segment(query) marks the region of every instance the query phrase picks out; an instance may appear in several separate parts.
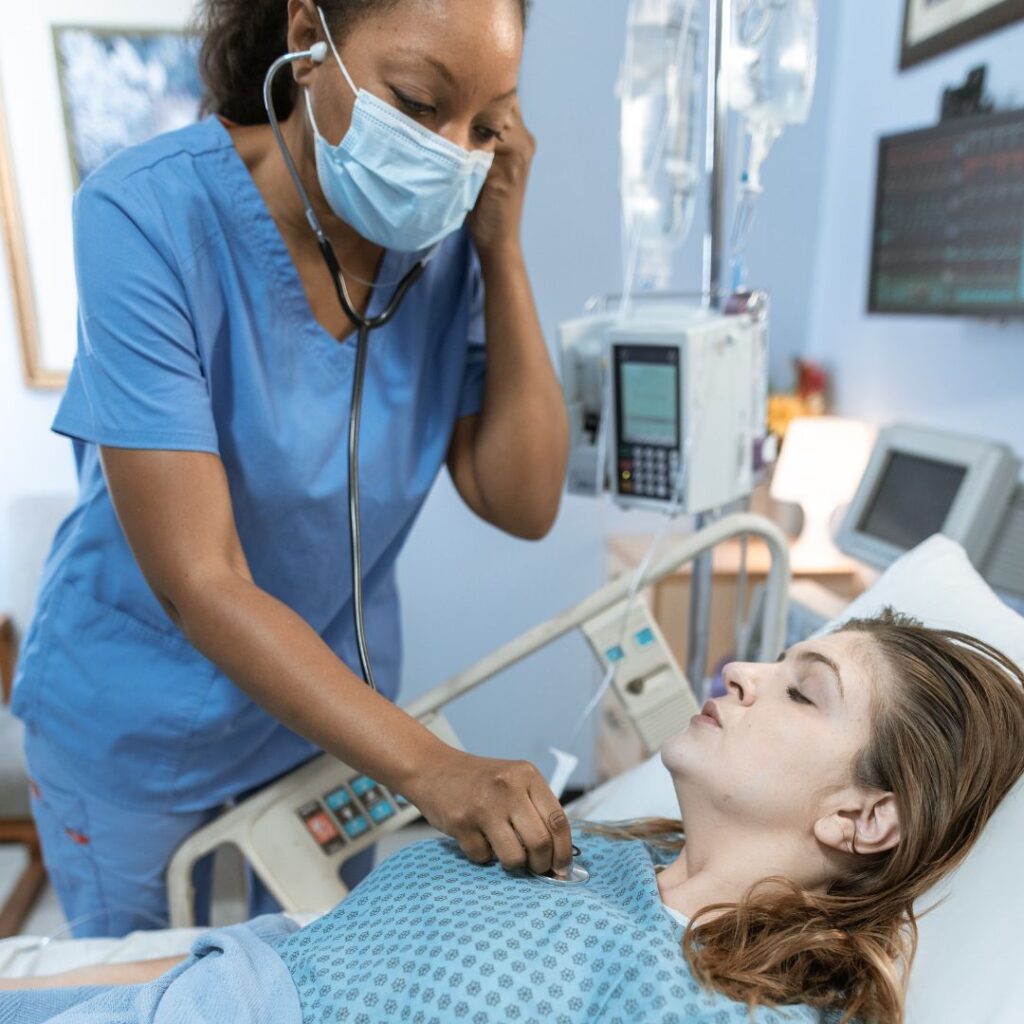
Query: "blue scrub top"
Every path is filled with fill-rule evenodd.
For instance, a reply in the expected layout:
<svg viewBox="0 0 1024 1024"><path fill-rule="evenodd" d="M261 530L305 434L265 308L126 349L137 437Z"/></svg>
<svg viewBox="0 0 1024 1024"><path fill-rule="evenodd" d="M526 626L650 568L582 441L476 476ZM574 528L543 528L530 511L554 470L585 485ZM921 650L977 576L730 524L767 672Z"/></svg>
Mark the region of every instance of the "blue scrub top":
<svg viewBox="0 0 1024 1024"><path fill-rule="evenodd" d="M355 340L339 344L315 320L291 256L225 127L214 117L120 154L89 178L74 199L75 256L79 295L79 352L53 429L73 439L80 484L78 503L58 532L45 568L36 615L26 638L14 699L15 714L66 757L84 786L124 804L180 810L207 808L287 771L316 753L315 748L272 718L193 648L161 608L142 576L116 519L96 446L214 452L226 468L237 529L256 584L300 614L350 668L359 673L352 620L347 507L347 435ZM367 635L380 692L395 697L402 656L394 562L445 459L456 419L480 411L485 370L483 292L478 261L466 228L444 241L390 325L372 334L364 397L360 468ZM379 313L414 257L387 251L368 312Z"/></svg>

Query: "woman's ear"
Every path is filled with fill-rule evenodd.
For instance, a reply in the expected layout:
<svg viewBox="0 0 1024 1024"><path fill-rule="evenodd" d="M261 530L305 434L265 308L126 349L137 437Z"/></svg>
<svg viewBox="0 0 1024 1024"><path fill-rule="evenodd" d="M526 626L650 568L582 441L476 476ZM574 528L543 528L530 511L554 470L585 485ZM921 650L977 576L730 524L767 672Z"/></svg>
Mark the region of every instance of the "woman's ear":
<svg viewBox="0 0 1024 1024"><path fill-rule="evenodd" d="M901 832L899 809L894 793L875 792L864 796L854 805L840 808L816 820L813 831L816 839L825 846L841 852L864 855L879 853L894 847L899 843Z"/></svg>
<svg viewBox="0 0 1024 1024"><path fill-rule="evenodd" d="M288 0L288 51L294 53L310 49L318 42L323 40L323 33L315 5L309 0ZM306 86L315 65L311 62L300 62L293 65L293 73L298 86Z"/></svg>

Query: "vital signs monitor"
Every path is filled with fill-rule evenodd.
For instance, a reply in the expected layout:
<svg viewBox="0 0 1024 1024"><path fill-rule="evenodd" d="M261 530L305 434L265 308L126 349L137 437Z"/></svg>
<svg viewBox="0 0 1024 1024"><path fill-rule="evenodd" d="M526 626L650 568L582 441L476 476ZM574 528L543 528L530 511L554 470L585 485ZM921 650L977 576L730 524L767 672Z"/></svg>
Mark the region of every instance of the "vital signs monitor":
<svg viewBox="0 0 1024 1024"><path fill-rule="evenodd" d="M939 532L960 543L974 564L982 568L1001 528L1018 481L1020 462L1009 448L996 442L916 426L894 425L881 431L861 483L847 511L837 539L838 546L848 555L883 569L897 557Z"/></svg>

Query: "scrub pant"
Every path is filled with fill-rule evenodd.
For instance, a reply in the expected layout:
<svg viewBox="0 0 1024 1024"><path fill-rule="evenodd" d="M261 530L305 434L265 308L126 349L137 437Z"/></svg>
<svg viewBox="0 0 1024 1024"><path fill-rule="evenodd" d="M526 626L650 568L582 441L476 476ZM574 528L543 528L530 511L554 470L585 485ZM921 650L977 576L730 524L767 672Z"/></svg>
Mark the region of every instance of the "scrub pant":
<svg viewBox="0 0 1024 1024"><path fill-rule="evenodd" d="M123 807L85 791L61 762L61 756L27 729L24 742L29 770L32 811L40 837L44 863L74 938L119 937L135 930L150 930L169 926L169 910L165 875L170 859L180 843L219 814L223 808L181 813L150 813L140 809ZM197 924L209 925L213 857L207 857L194 868ZM247 868L250 918L281 910L276 901ZM371 847L344 864L342 880L352 889L372 869L375 850Z"/></svg>

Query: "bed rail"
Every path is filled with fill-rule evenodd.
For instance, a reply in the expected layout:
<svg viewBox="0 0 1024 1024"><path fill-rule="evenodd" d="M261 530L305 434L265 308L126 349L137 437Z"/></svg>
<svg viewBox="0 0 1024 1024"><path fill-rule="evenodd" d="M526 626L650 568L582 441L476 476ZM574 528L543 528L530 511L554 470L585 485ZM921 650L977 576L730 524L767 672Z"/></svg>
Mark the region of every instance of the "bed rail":
<svg viewBox="0 0 1024 1024"><path fill-rule="evenodd" d="M323 754L239 804L186 840L175 853L168 870L168 890L172 924L177 927L194 924L193 865L220 845L235 845L286 912L319 911L343 899L348 892L338 875L339 866L389 832L399 829L418 816L416 809L335 757ZM608 584L568 610L531 629L409 704L405 709L448 743L458 746L458 738L440 713L445 706L576 628L583 628L593 645L595 623L617 622L628 597L725 541L738 537L759 537L772 555L763 604L759 608L761 621L759 659L774 660L784 645L789 577L788 542L778 526L758 515L742 513L727 516L673 545L666 554L650 566L638 586L634 572ZM647 658L653 671L648 692L628 699L637 704L633 720L650 749L657 749L666 734L681 729L696 706L692 694L641 598L636 598L636 613L655 640L648 653L633 653L634 661ZM352 833L353 805L366 824ZM600 655L605 645L594 644Z"/></svg>

